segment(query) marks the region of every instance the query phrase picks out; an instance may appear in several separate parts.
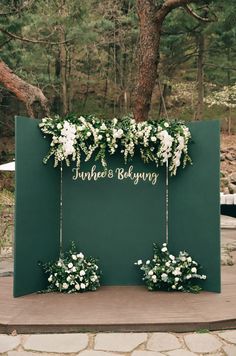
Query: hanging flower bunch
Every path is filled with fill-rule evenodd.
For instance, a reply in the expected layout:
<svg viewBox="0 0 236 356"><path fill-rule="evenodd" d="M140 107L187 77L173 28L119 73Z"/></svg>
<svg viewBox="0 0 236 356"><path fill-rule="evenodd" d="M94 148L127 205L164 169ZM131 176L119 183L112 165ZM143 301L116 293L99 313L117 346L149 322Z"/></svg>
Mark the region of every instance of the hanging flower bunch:
<svg viewBox="0 0 236 356"><path fill-rule="evenodd" d="M169 253L166 242L161 247L154 243L154 255L152 259L145 262L139 260L135 263L143 273L143 279L149 290L160 290L177 291L198 292L202 289L196 284L196 280L205 280L207 275L199 274L199 266L197 262L193 260L191 256L185 251L181 251L177 257Z"/></svg>
<svg viewBox="0 0 236 356"><path fill-rule="evenodd" d="M60 257L58 261L54 262L47 263L42 265L44 271L47 275L49 284L47 291L52 291L68 293L90 291L95 291L100 285L100 272L99 268L97 264L97 260L91 257L86 258L82 252L77 252L75 243L73 241L72 244L71 249L62 256Z"/></svg>
<svg viewBox="0 0 236 356"><path fill-rule="evenodd" d="M44 160L45 164L51 156L54 156L54 167L64 160L68 167L73 160L76 164L76 168L80 168L81 154L85 154L85 161L89 161L93 155L96 160L100 160L103 167L106 171L107 167L106 155L120 152L124 157L125 163L134 156L135 152L140 152L142 159L145 163L153 162L158 166L168 163L170 175L175 175L178 167L183 163L183 168L191 160L188 154L188 144L191 138L190 130L181 122L153 121L146 121L137 123L133 118L126 117L121 120L114 119L110 120L102 120L92 116L86 117L70 115L64 119L57 116L53 118L43 118L39 125L42 132L51 137L50 151Z"/></svg>

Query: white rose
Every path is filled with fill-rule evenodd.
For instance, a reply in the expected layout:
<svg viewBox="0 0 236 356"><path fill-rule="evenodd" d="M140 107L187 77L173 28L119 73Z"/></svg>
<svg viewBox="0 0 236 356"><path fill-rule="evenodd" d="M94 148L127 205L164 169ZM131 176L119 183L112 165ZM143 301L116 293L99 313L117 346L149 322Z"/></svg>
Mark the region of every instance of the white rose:
<svg viewBox="0 0 236 356"><path fill-rule="evenodd" d="M172 289L176 289L176 286L174 285L172 285Z"/></svg>
<svg viewBox="0 0 236 356"><path fill-rule="evenodd" d="M151 269L148 273L148 275L152 276L154 273Z"/></svg>
<svg viewBox="0 0 236 356"><path fill-rule="evenodd" d="M171 260L175 260L175 256L171 255L169 255L169 257Z"/></svg>
<svg viewBox="0 0 236 356"><path fill-rule="evenodd" d="M53 276L51 274L48 279L49 282L52 282Z"/></svg>
<svg viewBox="0 0 236 356"><path fill-rule="evenodd" d="M62 289L68 289L69 285L67 283L63 283L62 287L64 288Z"/></svg>
<svg viewBox="0 0 236 356"><path fill-rule="evenodd" d="M75 287L76 290L80 290L80 285L78 284L76 284Z"/></svg>
<svg viewBox="0 0 236 356"><path fill-rule="evenodd" d="M59 129L59 131L62 127L62 126L59 122L57 125L57 129Z"/></svg>
<svg viewBox="0 0 236 356"><path fill-rule="evenodd" d="M72 269L72 272L76 272L76 268L75 265Z"/></svg>
<svg viewBox="0 0 236 356"><path fill-rule="evenodd" d="M79 274L81 275L79 276L84 276L86 274L84 270L81 270Z"/></svg>
<svg viewBox="0 0 236 356"><path fill-rule="evenodd" d="M152 136L151 139L152 142L156 142L157 140L158 139L154 136Z"/></svg>
<svg viewBox="0 0 236 356"><path fill-rule="evenodd" d="M103 136L101 135L99 135L98 138L100 140L102 140Z"/></svg>
<svg viewBox="0 0 236 356"><path fill-rule="evenodd" d="M165 122L164 124L164 128L165 126L166 128L169 127L169 123Z"/></svg>
<svg viewBox="0 0 236 356"><path fill-rule="evenodd" d="M178 282L179 280L179 278L177 277L175 277L175 282Z"/></svg>
<svg viewBox="0 0 236 356"><path fill-rule="evenodd" d="M168 275L166 273L162 273L161 278L164 282L166 282L168 278Z"/></svg>
<svg viewBox="0 0 236 356"><path fill-rule="evenodd" d="M187 260L188 262L192 262L192 258L190 257L188 257Z"/></svg>
<svg viewBox="0 0 236 356"><path fill-rule="evenodd" d="M186 279L190 279L192 277L191 274L188 274L186 277Z"/></svg>
<svg viewBox="0 0 236 356"><path fill-rule="evenodd" d="M196 267L192 267L194 268L191 268L191 272L194 273L198 272L197 271Z"/></svg>
<svg viewBox="0 0 236 356"><path fill-rule="evenodd" d="M80 289L85 289L86 287L84 283L81 283L80 287L82 288Z"/></svg>
<svg viewBox="0 0 236 356"><path fill-rule="evenodd" d="M75 260L77 260L77 256L76 255L72 255L72 259Z"/></svg>
<svg viewBox="0 0 236 356"><path fill-rule="evenodd" d="M206 280L205 279L207 278L206 275L202 275L201 278L202 279Z"/></svg>
<svg viewBox="0 0 236 356"><path fill-rule="evenodd" d="M57 263L58 268L59 267L63 266L62 265L60 261Z"/></svg>
<svg viewBox="0 0 236 356"><path fill-rule="evenodd" d="M81 253L77 254L77 258L83 259L84 257L83 253L79 252Z"/></svg>
<svg viewBox="0 0 236 356"><path fill-rule="evenodd" d="M103 123L100 128L102 130L106 130L107 128L105 124Z"/></svg>
<svg viewBox="0 0 236 356"><path fill-rule="evenodd" d="M91 132L89 130L87 133L87 137L90 137L91 136Z"/></svg>
<svg viewBox="0 0 236 356"><path fill-rule="evenodd" d="M142 260L141 259L137 261L137 265L141 265L142 264Z"/></svg>
<svg viewBox="0 0 236 356"><path fill-rule="evenodd" d="M73 267L73 263L69 263L68 266L68 268L72 268Z"/></svg>
<svg viewBox="0 0 236 356"><path fill-rule="evenodd" d="M146 263L147 265L150 264L150 260L147 260Z"/></svg>
<svg viewBox="0 0 236 356"><path fill-rule="evenodd" d="M69 282L71 281L71 277L69 276L65 279Z"/></svg>
<svg viewBox="0 0 236 356"><path fill-rule="evenodd" d="M164 246L161 250L162 252L166 252L167 250L166 246L165 248Z"/></svg>

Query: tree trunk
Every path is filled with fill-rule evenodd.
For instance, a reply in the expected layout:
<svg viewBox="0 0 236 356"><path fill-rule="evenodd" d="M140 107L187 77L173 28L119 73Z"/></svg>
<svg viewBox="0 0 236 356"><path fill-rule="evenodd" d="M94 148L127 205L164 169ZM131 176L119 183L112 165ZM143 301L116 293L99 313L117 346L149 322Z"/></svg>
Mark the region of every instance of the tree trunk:
<svg viewBox="0 0 236 356"><path fill-rule="evenodd" d="M139 62L138 79L134 95L134 117L136 121L143 121L148 119L148 114L150 109L151 99L157 76L157 69L159 62L159 49L161 30L161 21L158 21L156 15L156 7L153 1L147 0L137 0L137 9L139 18L140 26L139 49Z"/></svg>
<svg viewBox="0 0 236 356"><path fill-rule="evenodd" d="M0 59L0 82L2 85L16 96L18 100L22 101L26 106L28 114L32 117L36 117L39 111L36 105L39 105L40 109L40 114L44 116L49 114L49 103L47 99L39 88L32 85L28 83L19 77Z"/></svg>
<svg viewBox="0 0 236 356"><path fill-rule="evenodd" d="M205 48L204 33L200 32L197 39L198 45L197 67L197 95L198 93L197 106L196 115L195 119L197 120L201 120L203 119L204 101L204 52Z"/></svg>

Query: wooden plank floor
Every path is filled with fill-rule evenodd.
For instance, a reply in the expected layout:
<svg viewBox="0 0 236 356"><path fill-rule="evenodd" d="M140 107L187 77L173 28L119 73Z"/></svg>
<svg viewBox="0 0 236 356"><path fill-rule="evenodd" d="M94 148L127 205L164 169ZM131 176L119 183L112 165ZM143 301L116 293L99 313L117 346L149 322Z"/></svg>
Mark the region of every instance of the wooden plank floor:
<svg viewBox="0 0 236 356"><path fill-rule="evenodd" d="M96 292L80 294L33 294L18 298L12 298L12 277L0 277L0 333L9 333L15 330L19 333L71 332L96 331L172 331L182 332L203 329L216 330L228 328L236 328L236 266L228 267L222 267L222 294L203 292L199 294L158 292L149 292L142 286L102 287Z"/></svg>

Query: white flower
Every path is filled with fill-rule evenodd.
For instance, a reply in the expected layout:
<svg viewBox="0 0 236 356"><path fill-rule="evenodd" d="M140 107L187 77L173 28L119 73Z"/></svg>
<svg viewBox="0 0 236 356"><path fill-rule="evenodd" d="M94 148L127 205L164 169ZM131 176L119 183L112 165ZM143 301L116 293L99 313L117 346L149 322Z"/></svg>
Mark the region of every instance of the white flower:
<svg viewBox="0 0 236 356"><path fill-rule="evenodd" d="M71 281L71 277L69 276L65 279L69 282Z"/></svg>
<svg viewBox="0 0 236 356"><path fill-rule="evenodd" d="M143 263L141 259L137 261L137 265L141 265Z"/></svg>
<svg viewBox="0 0 236 356"><path fill-rule="evenodd" d="M86 135L88 136L86 137L90 137L91 136L91 132L89 130Z"/></svg>
<svg viewBox="0 0 236 356"><path fill-rule="evenodd" d="M146 263L147 265L150 264L150 260L147 260Z"/></svg>
<svg viewBox="0 0 236 356"><path fill-rule="evenodd" d="M77 254L77 258L83 259L84 257L83 253L79 252L81 253Z"/></svg>
<svg viewBox="0 0 236 356"><path fill-rule="evenodd" d="M162 273L161 276L161 278L165 283L168 279L168 275L166 273Z"/></svg>
<svg viewBox="0 0 236 356"><path fill-rule="evenodd" d="M173 284L171 288L173 289L176 289L176 286L174 285Z"/></svg>
<svg viewBox="0 0 236 356"><path fill-rule="evenodd" d="M183 272L181 272L179 267L176 267L174 271L171 273L176 276L183 274L181 273Z"/></svg>
<svg viewBox="0 0 236 356"><path fill-rule="evenodd" d="M72 259L75 260L77 260L77 256L76 255L72 255Z"/></svg>
<svg viewBox="0 0 236 356"><path fill-rule="evenodd" d="M113 124L116 125L118 121L115 117L113 120Z"/></svg>
<svg viewBox="0 0 236 356"><path fill-rule="evenodd" d="M79 276L84 276L86 274L84 270L81 270L79 274L81 275Z"/></svg>
<svg viewBox="0 0 236 356"><path fill-rule="evenodd" d="M166 267L170 267L170 261L168 261L165 263Z"/></svg>
<svg viewBox="0 0 236 356"><path fill-rule="evenodd" d="M80 290L80 285L78 284L76 284L75 287L76 290Z"/></svg>
<svg viewBox="0 0 236 356"><path fill-rule="evenodd" d="M71 269L73 271L71 272L76 272L76 270L77 270L75 266Z"/></svg>
<svg viewBox="0 0 236 356"><path fill-rule="evenodd" d="M52 282L53 276L51 274L48 279L49 282Z"/></svg>
<svg viewBox="0 0 236 356"><path fill-rule="evenodd" d="M148 273L148 275L152 276L154 274L153 270L150 270Z"/></svg>
<svg viewBox="0 0 236 356"><path fill-rule="evenodd" d="M59 261L57 264L58 267L61 267L62 265L63 264Z"/></svg>
<svg viewBox="0 0 236 356"><path fill-rule="evenodd" d="M105 124L106 123L103 123L100 128L102 130L106 130L107 128Z"/></svg>
<svg viewBox="0 0 236 356"><path fill-rule="evenodd" d="M97 276L95 275L96 276L91 276L90 279L93 283L94 282L97 280Z"/></svg>
<svg viewBox="0 0 236 356"><path fill-rule="evenodd" d="M190 274L189 273L186 277L186 279L191 279L192 275Z"/></svg>
<svg viewBox="0 0 236 356"><path fill-rule="evenodd" d="M85 289L86 287L87 286L83 283L80 284L81 289Z"/></svg>
<svg viewBox="0 0 236 356"><path fill-rule="evenodd" d="M187 256L187 261L190 262L192 262L192 258L189 256L188 258Z"/></svg>
<svg viewBox="0 0 236 356"><path fill-rule="evenodd" d="M163 247L161 250L162 252L166 252L167 251L167 247Z"/></svg>
<svg viewBox="0 0 236 356"><path fill-rule="evenodd" d="M62 126L59 122L57 125L57 129L59 129L59 131L62 127Z"/></svg>
<svg viewBox="0 0 236 356"><path fill-rule="evenodd" d="M157 281L157 276L156 275L152 275L152 279L154 283L155 282Z"/></svg>
<svg viewBox="0 0 236 356"><path fill-rule="evenodd" d="M98 138L100 140L102 140L103 136L101 135L99 135Z"/></svg>
<svg viewBox="0 0 236 356"><path fill-rule="evenodd" d="M206 275L202 275L201 278L202 279L206 280L205 279L207 278Z"/></svg>
<svg viewBox="0 0 236 356"><path fill-rule="evenodd" d="M179 280L179 278L177 277L175 277L175 282L178 282Z"/></svg>
<svg viewBox="0 0 236 356"><path fill-rule="evenodd" d="M165 126L166 128L169 127L169 123L165 122L164 124L164 128Z"/></svg>
<svg viewBox="0 0 236 356"><path fill-rule="evenodd" d="M68 289L69 285L67 283L63 283L62 287L64 288L62 289Z"/></svg>
<svg viewBox="0 0 236 356"><path fill-rule="evenodd" d="M194 268L191 268L191 272L193 273L197 273L197 271L196 267L192 267Z"/></svg>
<svg viewBox="0 0 236 356"><path fill-rule="evenodd" d="M70 269L73 267L73 263L69 263L68 265L68 269L69 267Z"/></svg>
<svg viewBox="0 0 236 356"><path fill-rule="evenodd" d="M169 257L171 260L175 260L175 256L171 255L169 255Z"/></svg>
<svg viewBox="0 0 236 356"><path fill-rule="evenodd" d="M156 142L157 140L158 139L154 136L152 136L151 139L152 142Z"/></svg>
<svg viewBox="0 0 236 356"><path fill-rule="evenodd" d="M55 283L56 287L60 287L58 286L60 285L58 281Z"/></svg>

